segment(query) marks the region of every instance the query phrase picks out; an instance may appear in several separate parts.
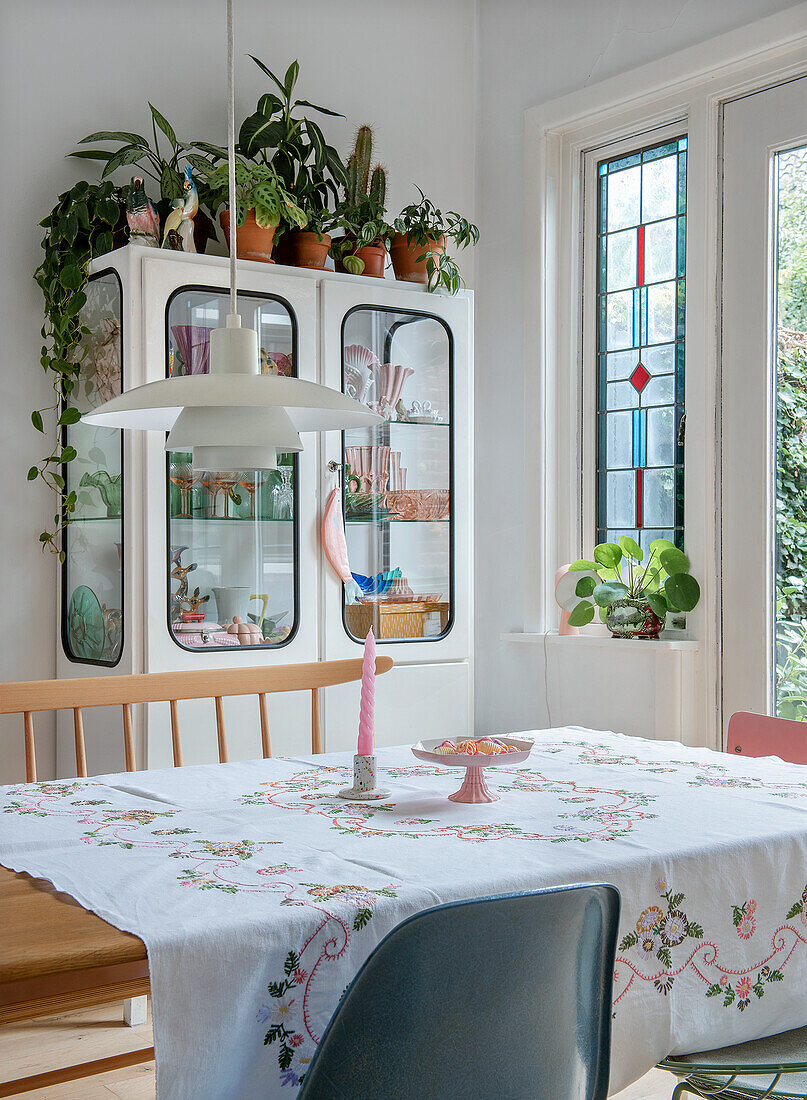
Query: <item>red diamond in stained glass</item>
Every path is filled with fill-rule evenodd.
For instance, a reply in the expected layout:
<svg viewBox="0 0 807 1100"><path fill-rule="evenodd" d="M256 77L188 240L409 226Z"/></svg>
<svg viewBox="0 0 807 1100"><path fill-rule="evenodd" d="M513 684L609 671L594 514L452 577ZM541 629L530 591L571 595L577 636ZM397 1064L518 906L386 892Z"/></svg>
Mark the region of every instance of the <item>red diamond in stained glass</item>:
<svg viewBox="0 0 807 1100"><path fill-rule="evenodd" d="M649 381L651 376L643 364L640 361L631 375L629 380L637 392L641 393Z"/></svg>

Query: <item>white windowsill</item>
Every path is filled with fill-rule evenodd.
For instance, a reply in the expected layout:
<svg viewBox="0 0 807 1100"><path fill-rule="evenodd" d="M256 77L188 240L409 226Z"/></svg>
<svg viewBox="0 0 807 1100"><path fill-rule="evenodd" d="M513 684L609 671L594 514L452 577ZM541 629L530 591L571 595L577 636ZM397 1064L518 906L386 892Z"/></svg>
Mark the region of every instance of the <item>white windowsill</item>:
<svg viewBox="0 0 807 1100"><path fill-rule="evenodd" d="M502 641L524 644L575 646L586 648L597 647L644 652L666 652L675 651L696 652L700 650L701 644L699 640L683 638L661 638L654 640L613 639L609 636L585 634L574 636L565 635L561 636L555 632L544 633L532 632L507 632L500 635Z"/></svg>

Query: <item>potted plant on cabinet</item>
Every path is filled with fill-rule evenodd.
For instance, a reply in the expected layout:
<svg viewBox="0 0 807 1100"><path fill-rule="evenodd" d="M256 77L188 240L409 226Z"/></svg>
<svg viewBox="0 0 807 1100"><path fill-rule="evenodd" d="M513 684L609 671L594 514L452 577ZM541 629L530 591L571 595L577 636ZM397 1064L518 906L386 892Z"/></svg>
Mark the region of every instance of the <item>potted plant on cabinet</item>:
<svg viewBox="0 0 807 1100"><path fill-rule="evenodd" d="M395 234L391 241L390 252L396 279L425 284L432 290L442 287L454 295L463 284L458 264L445 252L448 238L461 248L477 243L479 238L478 227L452 210L445 214L418 188L420 200L404 208L393 223Z"/></svg>
<svg viewBox="0 0 807 1100"><path fill-rule="evenodd" d="M609 542L599 544L594 548L593 561L578 560L569 567L571 571L595 572L599 578L599 584L590 576L582 577L577 584L575 592L581 599L569 616L569 626L585 626L593 620L596 608L615 638L657 638L663 626L668 611L692 612L700 598L700 587L689 571L689 562L685 554L667 539L658 539L650 543L646 564L642 565L645 555L641 547L630 536L621 536L618 544ZM623 564L628 567L623 575Z"/></svg>
<svg viewBox="0 0 807 1100"><path fill-rule="evenodd" d="M101 142L113 142L121 146L115 150L95 148L75 150L68 156L105 163L100 179L105 180L117 169L124 166L137 166L142 174L151 178L158 185L160 196L155 205L163 223L171 211L173 202L184 195L185 164L190 163L197 176L197 185L200 203L209 206L203 178L214 161L226 157L226 151L221 147L205 142L183 142L178 139L171 123L149 102L153 136L153 149L147 139L135 133L120 131L99 131L80 140L79 145ZM192 221L196 251L204 254L208 238L216 236L213 224L201 208ZM158 129L172 148L167 157L163 155L159 142Z"/></svg>
<svg viewBox="0 0 807 1100"><path fill-rule="evenodd" d="M337 206L334 225L343 230L343 236L332 243L331 250L338 271L383 278L387 252L387 244L394 230L386 221L386 171L380 164L371 169L373 138L371 127L364 125L358 129L354 150L348 159L346 170L347 179L344 200Z"/></svg>
<svg viewBox="0 0 807 1100"><path fill-rule="evenodd" d="M272 167L266 164L248 163L237 157L235 168L236 190L236 239L237 257L271 262L274 235L280 221L302 228L306 223L306 217L285 189L279 177ZM206 182L208 187L210 208L214 213L228 201L228 161L209 171ZM219 215L225 237L229 242L230 211L225 207Z"/></svg>
<svg viewBox="0 0 807 1100"><path fill-rule="evenodd" d="M329 230L333 227L335 214L326 208L316 206L304 196L297 195L296 199L307 219L305 229L291 227L283 233L283 261L291 266L306 268L324 269L333 242Z"/></svg>
<svg viewBox="0 0 807 1100"><path fill-rule="evenodd" d="M239 134L239 150L244 156L272 166L287 192L307 218L305 229L281 219L282 235L276 249L278 261L304 267L324 267L331 241L329 233L333 223L331 204L337 201L340 187L344 187L347 181L345 170L337 150L328 144L319 125L305 115L295 115L295 109L305 107L326 115L344 117L337 112L293 96L299 73L299 63L295 60L288 68L282 80L254 55L252 59L273 82L280 94L269 92L260 97L255 112L243 121Z"/></svg>

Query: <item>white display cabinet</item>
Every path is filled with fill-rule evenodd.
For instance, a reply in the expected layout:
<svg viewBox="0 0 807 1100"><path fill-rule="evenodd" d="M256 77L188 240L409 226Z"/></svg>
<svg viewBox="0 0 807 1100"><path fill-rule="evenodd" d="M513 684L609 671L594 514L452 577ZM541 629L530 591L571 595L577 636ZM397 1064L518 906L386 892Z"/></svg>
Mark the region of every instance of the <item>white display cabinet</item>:
<svg viewBox="0 0 807 1100"><path fill-rule="evenodd" d="M188 454L165 452L163 435L72 426L66 439L79 453L65 470L80 502L68 525L60 587L59 676L77 676L293 663L358 655L369 624L397 667L379 683L379 744L467 731L471 724L471 456L472 298L467 291L453 298L395 282L239 261L239 313L259 334L263 370L323 382L385 410L385 424L371 430L303 436L304 452L282 457L279 471L193 471ZM83 316L89 330L78 403L83 412L121 390L176 374L206 371L210 330L221 325L228 310L227 259L128 246L95 261ZM320 530L323 509L334 480L328 462L347 470L343 501L351 569L363 589L360 603L346 605L342 585L322 553ZM277 756L306 751L310 699L292 694L273 697L270 710L273 750ZM168 705L152 705L135 716L138 765L153 767L171 764ZM188 702L179 707L185 763L205 762L216 758L215 716L207 704ZM324 692L323 733L327 750L355 745L358 686ZM84 717L91 771L119 768L118 715L101 712ZM256 756L259 743L255 700L224 701L231 759ZM73 763L72 715L59 723L59 769L66 772ZM243 622L238 635L226 629L236 616Z"/></svg>

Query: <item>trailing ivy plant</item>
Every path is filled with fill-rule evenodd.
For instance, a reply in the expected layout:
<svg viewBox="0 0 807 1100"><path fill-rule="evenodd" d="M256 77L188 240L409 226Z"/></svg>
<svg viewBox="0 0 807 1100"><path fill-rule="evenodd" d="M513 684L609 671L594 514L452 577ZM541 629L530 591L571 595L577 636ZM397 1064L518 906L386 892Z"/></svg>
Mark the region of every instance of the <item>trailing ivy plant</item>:
<svg viewBox="0 0 807 1100"><path fill-rule="evenodd" d="M61 467L77 458L75 448L63 445L63 429L78 422L81 414L71 401L86 350L80 350L81 340L89 331L81 323L81 310L86 302L88 266L94 258L112 250L115 245L115 233L125 222L123 207L125 192L108 180L97 184L81 181L60 196L53 210L39 223L46 231L42 244L44 255L34 277L45 299L45 319L41 332L44 342L41 348L40 363L52 382L54 397L53 404L34 410L31 417L34 428L47 437L52 424L55 419L55 440L50 452L27 472L28 481L41 478L57 495L59 511L54 515L52 528L43 531L38 538L43 547L57 553L63 562L65 555L61 542L61 534L69 516L76 508L76 491L67 492Z"/></svg>

